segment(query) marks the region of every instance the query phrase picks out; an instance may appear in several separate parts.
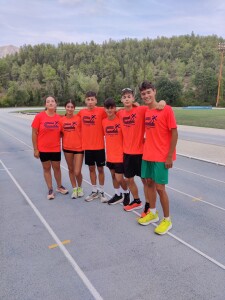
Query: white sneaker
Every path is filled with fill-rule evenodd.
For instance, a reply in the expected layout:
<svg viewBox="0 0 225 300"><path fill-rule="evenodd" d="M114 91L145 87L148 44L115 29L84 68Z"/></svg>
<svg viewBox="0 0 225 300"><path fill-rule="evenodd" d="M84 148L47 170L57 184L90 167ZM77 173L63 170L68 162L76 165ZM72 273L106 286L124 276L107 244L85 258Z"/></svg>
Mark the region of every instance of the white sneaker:
<svg viewBox="0 0 225 300"><path fill-rule="evenodd" d="M59 187L57 187L56 191L64 195L68 194L68 190L63 186L62 185Z"/></svg>
<svg viewBox="0 0 225 300"><path fill-rule="evenodd" d="M73 188L73 191L71 197L72 199L76 199L78 197L78 193L77 188Z"/></svg>
<svg viewBox="0 0 225 300"><path fill-rule="evenodd" d="M107 203L108 201L107 197L105 196L104 192L98 192L98 197L99 197L101 202L103 203Z"/></svg>
<svg viewBox="0 0 225 300"><path fill-rule="evenodd" d="M99 196L98 192L92 192L90 195L85 198L85 201L89 202L93 200L98 198Z"/></svg>
<svg viewBox="0 0 225 300"><path fill-rule="evenodd" d="M78 187L77 189L77 193L78 197L83 197L84 195L83 188L82 187Z"/></svg>

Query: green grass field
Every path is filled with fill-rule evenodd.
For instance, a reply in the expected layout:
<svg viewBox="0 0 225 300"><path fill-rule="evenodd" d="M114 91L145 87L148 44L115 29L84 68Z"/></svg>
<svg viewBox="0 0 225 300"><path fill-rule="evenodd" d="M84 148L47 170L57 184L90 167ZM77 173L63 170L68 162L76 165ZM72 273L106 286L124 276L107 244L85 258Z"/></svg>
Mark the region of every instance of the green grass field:
<svg viewBox="0 0 225 300"><path fill-rule="evenodd" d="M191 109L173 108L176 118L178 124L181 125L193 126L204 127L212 128L225 129L225 109ZM65 110L58 110L59 115L63 115L65 114ZM31 109L31 110L27 111L23 111L23 113L31 112L29 113L35 112L36 111Z"/></svg>

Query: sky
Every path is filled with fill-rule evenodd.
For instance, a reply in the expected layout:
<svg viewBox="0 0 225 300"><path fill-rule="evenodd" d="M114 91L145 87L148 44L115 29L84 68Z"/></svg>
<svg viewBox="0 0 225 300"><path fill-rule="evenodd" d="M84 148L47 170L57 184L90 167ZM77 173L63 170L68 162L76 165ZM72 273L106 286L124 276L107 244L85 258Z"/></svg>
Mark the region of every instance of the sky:
<svg viewBox="0 0 225 300"><path fill-rule="evenodd" d="M44 43L48 43L56 45L61 42L68 43L77 43L88 42L102 43L111 39L117 41L127 38L140 40L144 38L154 39L158 37L169 37L183 35L190 35L193 31L195 35L215 35L225 38L225 0L190 0L186 1L180 0L91 0L0 0L0 46L13 45L18 47L29 44L34 45Z"/></svg>

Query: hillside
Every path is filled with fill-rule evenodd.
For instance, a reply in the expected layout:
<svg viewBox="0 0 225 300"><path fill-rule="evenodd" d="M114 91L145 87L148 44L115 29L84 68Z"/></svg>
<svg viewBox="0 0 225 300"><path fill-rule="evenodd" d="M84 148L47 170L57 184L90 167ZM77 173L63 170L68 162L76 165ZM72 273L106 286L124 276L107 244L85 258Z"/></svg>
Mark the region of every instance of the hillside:
<svg viewBox="0 0 225 300"><path fill-rule="evenodd" d="M14 54L19 51L19 48L15 46L11 45L6 45L8 46L0 46L0 58L7 56L9 54Z"/></svg>

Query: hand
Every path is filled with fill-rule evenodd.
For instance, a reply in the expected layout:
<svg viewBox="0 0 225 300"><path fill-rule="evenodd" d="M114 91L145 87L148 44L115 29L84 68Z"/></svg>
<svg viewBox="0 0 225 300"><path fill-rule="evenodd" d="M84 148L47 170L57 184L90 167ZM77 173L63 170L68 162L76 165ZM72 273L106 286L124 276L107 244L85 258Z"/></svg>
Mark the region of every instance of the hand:
<svg viewBox="0 0 225 300"><path fill-rule="evenodd" d="M166 161L165 162L165 168L167 169L172 168L173 164L173 162L172 157L167 157Z"/></svg>
<svg viewBox="0 0 225 300"><path fill-rule="evenodd" d="M133 107L137 107L141 105L136 101L136 103L135 101L132 105Z"/></svg>
<svg viewBox="0 0 225 300"><path fill-rule="evenodd" d="M40 155L39 151L40 150L36 149L34 151L34 157L38 159L39 159Z"/></svg>
<svg viewBox="0 0 225 300"><path fill-rule="evenodd" d="M163 110L166 105L166 104L165 100L161 100L157 103L156 108L158 110Z"/></svg>

